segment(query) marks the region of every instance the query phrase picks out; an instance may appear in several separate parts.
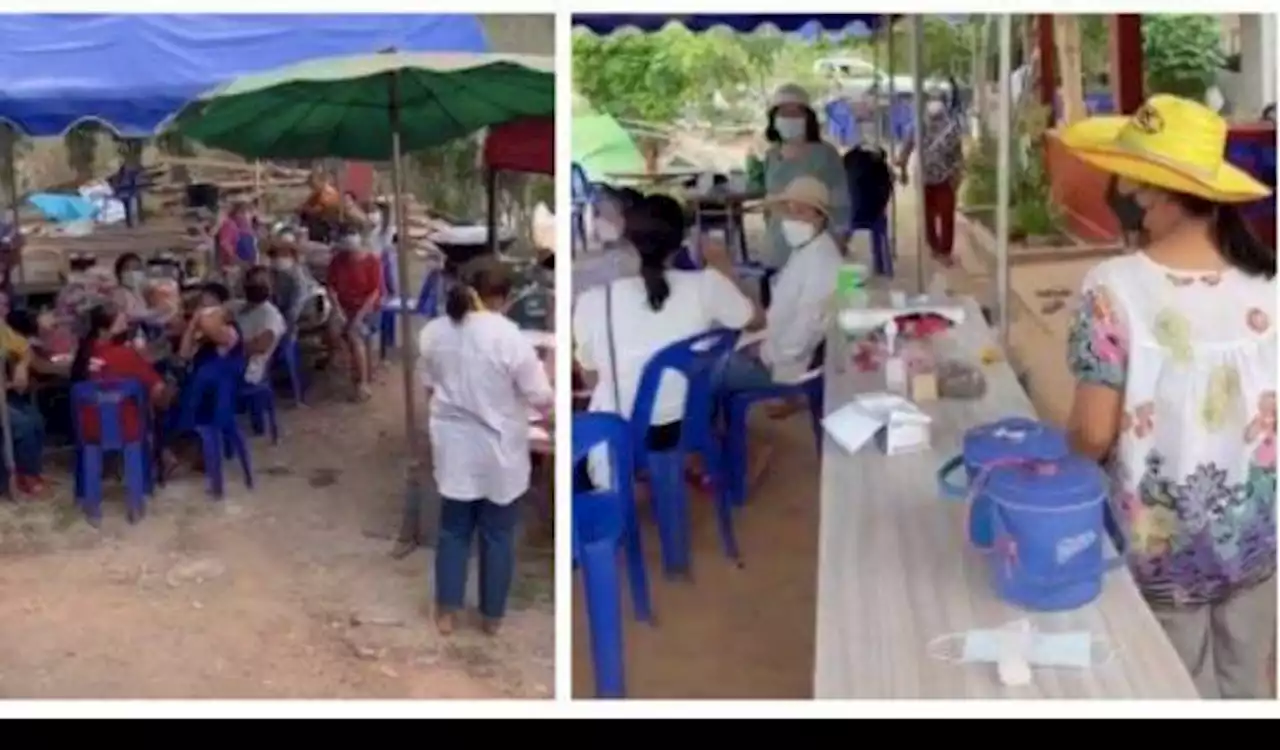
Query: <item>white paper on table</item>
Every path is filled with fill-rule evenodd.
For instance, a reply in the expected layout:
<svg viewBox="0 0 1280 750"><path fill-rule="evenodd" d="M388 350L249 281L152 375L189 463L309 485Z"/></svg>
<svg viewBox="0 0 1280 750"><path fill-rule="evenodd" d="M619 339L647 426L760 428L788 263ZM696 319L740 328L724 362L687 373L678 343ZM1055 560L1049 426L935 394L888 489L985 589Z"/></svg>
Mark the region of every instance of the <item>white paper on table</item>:
<svg viewBox="0 0 1280 750"><path fill-rule="evenodd" d="M884 428L900 424L931 424L931 418L919 410L914 403L903 397L889 393L871 393L858 396L854 401L828 415L823 421L823 428L834 441L850 454L855 454Z"/></svg>
<svg viewBox="0 0 1280 750"><path fill-rule="evenodd" d="M855 454L866 444L871 441L884 426L884 422L859 407L857 403L852 402L826 416L822 422L824 430L840 447L850 454Z"/></svg>

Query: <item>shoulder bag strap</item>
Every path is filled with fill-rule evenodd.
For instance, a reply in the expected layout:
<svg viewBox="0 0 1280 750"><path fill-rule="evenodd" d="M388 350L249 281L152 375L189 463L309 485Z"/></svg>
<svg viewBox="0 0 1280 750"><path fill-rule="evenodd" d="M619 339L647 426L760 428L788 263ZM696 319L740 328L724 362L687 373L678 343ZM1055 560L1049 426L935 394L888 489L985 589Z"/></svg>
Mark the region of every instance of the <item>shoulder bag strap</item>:
<svg viewBox="0 0 1280 750"><path fill-rule="evenodd" d="M619 375L618 371L612 311L613 307L612 300L612 282L605 285L606 317L606 326L609 362L615 405L615 411L623 417L620 393Z"/></svg>

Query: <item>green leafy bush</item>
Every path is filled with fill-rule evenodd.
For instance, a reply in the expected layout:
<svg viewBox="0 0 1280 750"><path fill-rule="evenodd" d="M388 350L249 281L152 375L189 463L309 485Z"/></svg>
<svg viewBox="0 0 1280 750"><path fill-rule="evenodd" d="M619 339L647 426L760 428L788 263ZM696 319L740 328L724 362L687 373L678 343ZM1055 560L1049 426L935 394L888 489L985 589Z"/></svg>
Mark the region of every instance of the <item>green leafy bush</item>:
<svg viewBox="0 0 1280 750"><path fill-rule="evenodd" d="M1143 50L1147 92L1152 93L1167 93L1201 101L1209 88L1215 82L1217 72L1225 62L1221 46L1221 27L1217 16L1184 14L1143 15Z"/></svg>

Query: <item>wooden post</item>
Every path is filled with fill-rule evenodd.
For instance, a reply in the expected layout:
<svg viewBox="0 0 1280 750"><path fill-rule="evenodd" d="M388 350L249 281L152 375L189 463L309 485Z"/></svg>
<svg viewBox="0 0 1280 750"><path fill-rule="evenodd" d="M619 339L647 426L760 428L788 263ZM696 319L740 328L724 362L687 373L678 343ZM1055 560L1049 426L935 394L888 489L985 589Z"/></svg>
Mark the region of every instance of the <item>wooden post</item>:
<svg viewBox="0 0 1280 750"><path fill-rule="evenodd" d="M1144 101L1144 69L1142 43L1142 17L1138 14L1119 14L1109 17L1111 62L1110 80L1117 112L1126 115L1135 113Z"/></svg>
<svg viewBox="0 0 1280 750"><path fill-rule="evenodd" d="M1054 36L1061 73L1062 87L1062 102L1060 122L1064 126L1072 124L1088 116L1084 101L1082 62L1080 54L1080 30L1078 16L1068 14L1054 16Z"/></svg>
<svg viewBox="0 0 1280 750"><path fill-rule="evenodd" d="M1036 47L1039 65L1039 99L1041 105L1050 108L1051 113L1054 105L1058 76L1056 51L1055 14L1041 14L1036 17ZM1066 76L1064 71L1064 81Z"/></svg>

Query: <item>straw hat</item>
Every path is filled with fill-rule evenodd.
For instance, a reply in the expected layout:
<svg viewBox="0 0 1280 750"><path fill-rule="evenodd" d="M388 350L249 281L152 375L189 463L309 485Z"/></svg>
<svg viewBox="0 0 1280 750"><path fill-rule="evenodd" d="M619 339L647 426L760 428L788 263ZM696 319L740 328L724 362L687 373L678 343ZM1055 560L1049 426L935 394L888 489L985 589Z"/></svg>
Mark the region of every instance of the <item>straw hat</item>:
<svg viewBox="0 0 1280 750"><path fill-rule="evenodd" d="M798 104L807 107L811 107L811 99L809 93L800 85L793 83L789 83L781 86L776 89L771 100L771 108L775 108L781 106L791 104Z"/></svg>
<svg viewBox="0 0 1280 750"><path fill-rule="evenodd" d="M829 219L830 215L830 192L823 182L813 177L807 176L801 176L794 179L781 191L769 196L760 203L758 207L770 207L785 203L798 203L817 210Z"/></svg>
<svg viewBox="0 0 1280 750"><path fill-rule="evenodd" d="M1272 191L1244 171L1226 162L1225 155L1228 127L1225 120L1206 106L1187 99L1163 94L1153 96L1131 117L1109 116L1089 118L1068 127L1060 134L1063 145L1082 160L1106 172L1163 189L1196 196L1218 203L1244 203L1267 197Z"/></svg>

